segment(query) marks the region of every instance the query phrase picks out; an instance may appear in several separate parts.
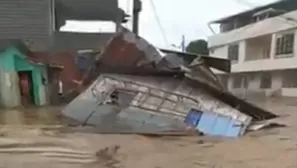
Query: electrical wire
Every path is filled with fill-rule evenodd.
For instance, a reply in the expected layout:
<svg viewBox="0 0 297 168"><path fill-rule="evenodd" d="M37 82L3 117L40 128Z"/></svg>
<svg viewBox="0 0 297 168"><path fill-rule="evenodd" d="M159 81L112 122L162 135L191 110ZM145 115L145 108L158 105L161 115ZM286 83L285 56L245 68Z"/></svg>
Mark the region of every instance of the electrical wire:
<svg viewBox="0 0 297 168"><path fill-rule="evenodd" d="M297 20L294 18L281 15L277 16L281 18L289 24L293 26L296 26L297 22ZM256 5L251 3L245 0L235 0L236 2L251 8L255 8L258 6ZM275 9L275 11L282 12L284 13L288 11L279 10ZM292 23L293 22L295 23Z"/></svg>
<svg viewBox="0 0 297 168"><path fill-rule="evenodd" d="M251 3L246 0L235 0L236 2L245 6L253 8L257 6L257 5Z"/></svg>
<svg viewBox="0 0 297 168"><path fill-rule="evenodd" d="M155 4L153 0L150 0L151 5L153 10L154 16L160 29L161 33L161 34L166 45L168 46L169 44L165 34L165 32L162 26L159 15L158 16L157 10Z"/></svg>

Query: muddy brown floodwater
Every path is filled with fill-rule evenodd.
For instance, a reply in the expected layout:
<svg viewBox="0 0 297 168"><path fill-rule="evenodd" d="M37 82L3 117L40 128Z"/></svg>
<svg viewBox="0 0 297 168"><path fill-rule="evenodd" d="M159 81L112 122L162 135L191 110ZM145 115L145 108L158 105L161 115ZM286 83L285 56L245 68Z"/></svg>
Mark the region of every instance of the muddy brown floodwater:
<svg viewBox="0 0 297 168"><path fill-rule="evenodd" d="M58 107L48 106L49 107L37 108L33 108L35 107L29 108L21 108L6 110L0 110L0 125L54 125L61 124L61 121L59 115L62 107Z"/></svg>
<svg viewBox="0 0 297 168"><path fill-rule="evenodd" d="M126 168L204 168L296 168L297 164L296 160L297 154L297 99L272 99L268 101L254 101L260 106L268 109L277 114L282 116L274 121L288 125L288 127L261 131L249 133L245 136L238 139L219 139L207 137L168 137L156 138L137 135L105 135L76 133L68 134L47 134L44 132L32 129L21 128L24 124L31 125L53 125L60 124L58 117L59 108L53 107L49 107L41 109L25 110L19 109L11 111L6 111L1 114L1 124L19 125L13 129L2 129L3 134L0 140L0 167L57 167L78 167L85 168L89 167Z"/></svg>

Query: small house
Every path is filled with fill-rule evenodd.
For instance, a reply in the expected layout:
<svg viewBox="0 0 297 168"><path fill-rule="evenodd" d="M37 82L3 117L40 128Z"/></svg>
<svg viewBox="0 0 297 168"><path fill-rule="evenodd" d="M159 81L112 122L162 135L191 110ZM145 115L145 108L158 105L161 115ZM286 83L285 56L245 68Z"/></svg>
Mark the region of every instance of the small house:
<svg viewBox="0 0 297 168"><path fill-rule="evenodd" d="M30 51L25 44L18 40L0 40L0 106L9 108L18 106L23 105L34 105L41 106L47 104L46 87L45 87L47 79L47 73L46 66L43 64L30 61L27 57Z"/></svg>

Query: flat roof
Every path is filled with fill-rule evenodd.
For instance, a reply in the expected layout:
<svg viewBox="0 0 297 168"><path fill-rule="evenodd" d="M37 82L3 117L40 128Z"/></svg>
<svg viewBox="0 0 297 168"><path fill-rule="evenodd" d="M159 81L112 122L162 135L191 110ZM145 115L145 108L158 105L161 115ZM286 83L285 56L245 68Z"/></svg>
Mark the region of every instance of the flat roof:
<svg viewBox="0 0 297 168"><path fill-rule="evenodd" d="M223 23L233 19L237 17L248 15L250 15L256 12L258 12L267 8L273 8L277 10L281 10L287 12L291 11L295 9L297 9L297 2L296 0L279 0L277 1L272 3L266 4L268 5L261 6L248 10L235 14L230 16L224 17L220 19L209 22L211 23L209 24L214 23ZM292 5L293 3L296 4L296 5Z"/></svg>

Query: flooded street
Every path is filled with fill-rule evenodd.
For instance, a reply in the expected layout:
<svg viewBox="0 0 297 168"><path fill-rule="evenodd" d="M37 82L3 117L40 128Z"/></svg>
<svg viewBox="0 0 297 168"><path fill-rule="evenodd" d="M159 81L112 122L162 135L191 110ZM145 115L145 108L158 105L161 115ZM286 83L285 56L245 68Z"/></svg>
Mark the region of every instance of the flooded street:
<svg viewBox="0 0 297 168"><path fill-rule="evenodd" d="M59 117L61 107L57 107L49 106L50 107L36 108L22 108L6 110L0 110L0 124L3 125L61 125Z"/></svg>
<svg viewBox="0 0 297 168"><path fill-rule="evenodd" d="M66 134L48 134L35 129L21 128L24 125L60 125L59 116L59 108L55 107L51 107L27 110L21 109L5 111L1 111L1 124L12 125L19 127L14 129L2 129L2 138L0 138L0 148L1 166L6 167L52 167L56 166L61 167L84 167L131 168L141 167L148 168L199 168L203 167L220 168L286 168L295 168L297 165L296 159L297 153L297 111L296 113L297 101L294 99L276 99L266 102L257 102L260 106L268 109L282 117L274 120L282 124L287 124L289 127L282 128L278 128L249 133L245 136L238 139L218 139L207 137L168 137L156 138L137 135L105 135L76 133ZM97 153L103 149L103 153ZM115 149L111 147L119 146Z"/></svg>

